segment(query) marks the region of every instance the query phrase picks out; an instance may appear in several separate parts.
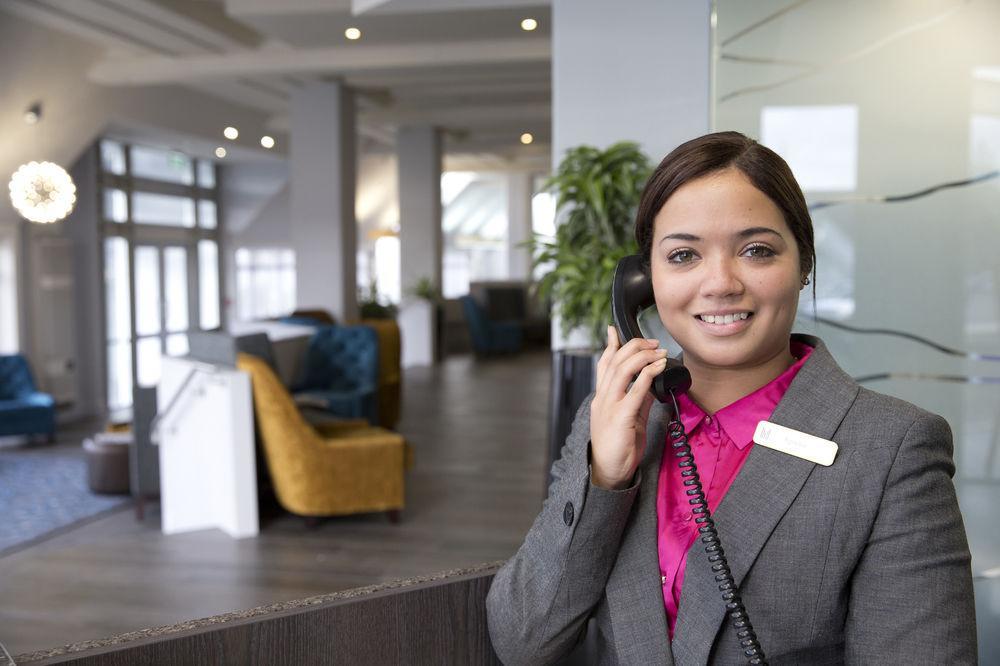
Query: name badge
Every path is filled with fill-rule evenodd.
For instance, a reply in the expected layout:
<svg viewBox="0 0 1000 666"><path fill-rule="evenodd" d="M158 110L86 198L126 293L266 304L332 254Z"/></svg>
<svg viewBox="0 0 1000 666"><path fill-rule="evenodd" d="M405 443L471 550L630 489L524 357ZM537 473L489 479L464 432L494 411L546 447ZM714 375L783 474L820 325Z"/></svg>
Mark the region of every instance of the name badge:
<svg viewBox="0 0 1000 666"><path fill-rule="evenodd" d="M760 421L756 429L753 440L757 444L825 466L832 465L838 450L838 446L835 442L817 437L809 434L766 421Z"/></svg>

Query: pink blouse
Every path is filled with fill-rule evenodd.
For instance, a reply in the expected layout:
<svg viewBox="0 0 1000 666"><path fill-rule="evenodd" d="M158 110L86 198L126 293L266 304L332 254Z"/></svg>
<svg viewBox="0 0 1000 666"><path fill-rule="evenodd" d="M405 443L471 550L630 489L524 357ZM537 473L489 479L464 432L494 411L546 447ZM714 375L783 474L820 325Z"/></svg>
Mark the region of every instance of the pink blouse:
<svg viewBox="0 0 1000 666"><path fill-rule="evenodd" d="M812 347L793 339L790 344L790 352L799 360L766 385L720 410L715 415L708 415L686 395L679 396L680 419L687 433L710 509L714 512L743 465L752 448L752 438L759 421L769 419L797 373L812 351ZM697 529L674 456L665 454L672 450L668 434L658 480L657 509L658 551L663 596L668 623L669 637L673 640L679 602L683 585L687 552L697 536Z"/></svg>

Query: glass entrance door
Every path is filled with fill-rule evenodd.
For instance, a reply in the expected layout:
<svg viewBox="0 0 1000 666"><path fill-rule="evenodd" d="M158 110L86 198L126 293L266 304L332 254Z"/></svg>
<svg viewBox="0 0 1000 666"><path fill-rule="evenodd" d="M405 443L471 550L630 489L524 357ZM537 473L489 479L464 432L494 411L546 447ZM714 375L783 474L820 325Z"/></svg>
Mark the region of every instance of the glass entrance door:
<svg viewBox="0 0 1000 666"><path fill-rule="evenodd" d="M135 245L135 350L136 366L135 379L139 387L154 386L159 380L162 354L173 356L187 354L190 317L191 254L186 246L172 245Z"/></svg>

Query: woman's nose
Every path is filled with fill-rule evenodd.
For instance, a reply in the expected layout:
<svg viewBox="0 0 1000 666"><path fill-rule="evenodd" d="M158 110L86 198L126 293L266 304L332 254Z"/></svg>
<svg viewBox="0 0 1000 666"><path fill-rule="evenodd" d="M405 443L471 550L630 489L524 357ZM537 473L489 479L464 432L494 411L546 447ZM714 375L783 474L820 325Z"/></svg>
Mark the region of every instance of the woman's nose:
<svg viewBox="0 0 1000 666"><path fill-rule="evenodd" d="M741 295L745 289L739 274L736 262L728 259L713 260L704 264L706 271L701 290L703 296L719 298Z"/></svg>

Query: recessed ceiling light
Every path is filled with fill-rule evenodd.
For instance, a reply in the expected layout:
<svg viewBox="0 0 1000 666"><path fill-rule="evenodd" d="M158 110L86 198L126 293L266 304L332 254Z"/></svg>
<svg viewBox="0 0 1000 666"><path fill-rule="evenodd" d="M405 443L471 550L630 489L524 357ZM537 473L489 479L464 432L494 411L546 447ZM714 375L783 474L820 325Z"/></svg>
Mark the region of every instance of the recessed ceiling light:
<svg viewBox="0 0 1000 666"><path fill-rule="evenodd" d="M225 148L220 146L215 149L215 154L217 158L221 159L226 157L227 153L226 149Z"/></svg>
<svg viewBox="0 0 1000 666"><path fill-rule="evenodd" d="M23 117L25 123L32 125L37 123L41 117L41 104L36 102L26 110Z"/></svg>
<svg viewBox="0 0 1000 666"><path fill-rule="evenodd" d="M356 40L360 39L361 35L361 31L356 27L350 27L345 30L345 37L350 40Z"/></svg>
<svg viewBox="0 0 1000 666"><path fill-rule="evenodd" d="M520 136L520 140L522 144L527 145L532 143L534 138L532 134L525 132Z"/></svg>
<svg viewBox="0 0 1000 666"><path fill-rule="evenodd" d="M226 139L235 140L239 135L237 128L231 126L227 126L223 133Z"/></svg>
<svg viewBox="0 0 1000 666"><path fill-rule="evenodd" d="M526 18L521 21L521 28L525 31L531 31L535 30L538 26L538 22L533 18Z"/></svg>
<svg viewBox="0 0 1000 666"><path fill-rule="evenodd" d="M264 148L268 149L273 148L275 144L275 140L270 136L265 135L260 138L260 143Z"/></svg>

